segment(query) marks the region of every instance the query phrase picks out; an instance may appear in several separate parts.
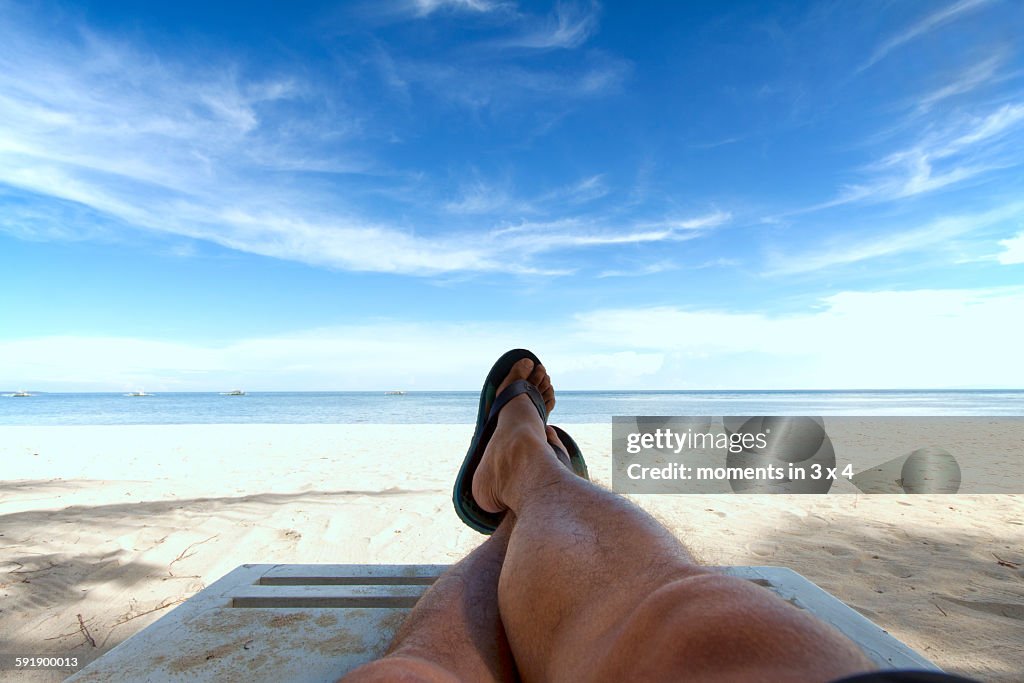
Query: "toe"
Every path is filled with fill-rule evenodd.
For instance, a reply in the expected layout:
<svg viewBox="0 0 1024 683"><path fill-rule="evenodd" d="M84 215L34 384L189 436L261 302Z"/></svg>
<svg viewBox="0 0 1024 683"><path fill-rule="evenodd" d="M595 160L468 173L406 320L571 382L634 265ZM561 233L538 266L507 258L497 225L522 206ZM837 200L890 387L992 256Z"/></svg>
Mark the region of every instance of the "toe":
<svg viewBox="0 0 1024 683"><path fill-rule="evenodd" d="M553 388L549 388L545 391L541 392L542 397L544 402L547 413L550 415L555 406L556 402Z"/></svg>
<svg viewBox="0 0 1024 683"><path fill-rule="evenodd" d="M514 380L517 379L527 379L537 372L537 368L543 366L537 365L529 358L522 358L513 365L510 371L509 377Z"/></svg>
<svg viewBox="0 0 1024 683"><path fill-rule="evenodd" d="M511 368L507 376L498 388L497 393L500 394L503 389L513 382L517 380L530 378L535 371L534 362L528 358L523 358L516 362Z"/></svg>
<svg viewBox="0 0 1024 683"><path fill-rule="evenodd" d="M533 368L528 378L528 381L539 388L542 382L547 376L546 370L542 364L538 363Z"/></svg>
<svg viewBox="0 0 1024 683"><path fill-rule="evenodd" d="M537 387L544 401L547 413L550 414L555 405L554 391L550 377L547 373L546 369L542 364L538 364L533 369L528 379L533 384Z"/></svg>

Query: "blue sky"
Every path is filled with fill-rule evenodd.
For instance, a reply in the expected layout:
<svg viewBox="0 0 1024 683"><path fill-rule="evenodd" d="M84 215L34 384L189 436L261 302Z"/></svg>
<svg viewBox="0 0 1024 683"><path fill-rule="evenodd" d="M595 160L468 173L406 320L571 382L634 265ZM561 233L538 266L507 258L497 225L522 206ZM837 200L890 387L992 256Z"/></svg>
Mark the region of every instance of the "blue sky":
<svg viewBox="0 0 1024 683"><path fill-rule="evenodd" d="M1024 8L1014 0L800 3L532 3L492 0L412 0L290 5L286 3L16 3L0 4L0 386L44 390L475 389L494 356L513 345L534 348L565 389L1024 387L1019 345L1024 326Z"/></svg>

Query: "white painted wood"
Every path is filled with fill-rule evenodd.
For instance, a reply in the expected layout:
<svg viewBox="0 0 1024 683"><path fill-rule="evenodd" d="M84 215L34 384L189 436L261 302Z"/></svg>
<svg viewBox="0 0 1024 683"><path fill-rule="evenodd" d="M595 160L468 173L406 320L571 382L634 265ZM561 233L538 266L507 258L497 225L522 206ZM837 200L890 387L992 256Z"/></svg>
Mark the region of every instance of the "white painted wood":
<svg viewBox="0 0 1024 683"><path fill-rule="evenodd" d="M287 681L325 683L336 681L342 674L381 655L416 600L445 569L446 565L242 565L68 679L69 683L102 682L118 683L191 681L196 683L241 680L251 683ZM758 583L802 609L807 609L856 641L881 668L939 669L851 608L792 570L779 567L722 567L719 571Z"/></svg>
<svg viewBox="0 0 1024 683"><path fill-rule="evenodd" d="M740 566L716 568L724 573L752 581L769 589L796 606L809 612L833 626L860 645L870 659L883 669L914 669L940 671L937 666L829 593L791 569L781 567Z"/></svg>

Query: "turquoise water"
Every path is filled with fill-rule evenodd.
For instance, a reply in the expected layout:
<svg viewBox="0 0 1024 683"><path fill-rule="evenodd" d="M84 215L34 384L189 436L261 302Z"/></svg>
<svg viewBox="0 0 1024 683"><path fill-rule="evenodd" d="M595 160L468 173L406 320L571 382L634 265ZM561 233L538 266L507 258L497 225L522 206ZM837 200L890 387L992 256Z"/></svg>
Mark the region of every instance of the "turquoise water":
<svg viewBox="0 0 1024 683"><path fill-rule="evenodd" d="M375 392L258 392L240 396L226 396L215 393L164 393L143 397L128 397L120 393L42 393L26 398L0 395L0 425L307 423L374 423L397 424L445 423L473 424L478 400L477 392L411 392L399 396ZM806 391L560 392L553 422L563 423L610 423L613 415L957 415L1024 415L1024 391L978 391L865 391L843 392Z"/></svg>

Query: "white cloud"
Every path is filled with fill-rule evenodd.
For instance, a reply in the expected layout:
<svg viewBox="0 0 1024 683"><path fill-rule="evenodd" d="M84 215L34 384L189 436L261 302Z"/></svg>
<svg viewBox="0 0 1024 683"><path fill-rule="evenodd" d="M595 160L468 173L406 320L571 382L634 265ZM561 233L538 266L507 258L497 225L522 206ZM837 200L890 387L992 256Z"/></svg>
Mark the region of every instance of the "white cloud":
<svg viewBox="0 0 1024 683"><path fill-rule="evenodd" d="M604 174L597 174L584 178L573 184L558 188L542 195L536 201L545 202L567 202L571 204L584 204L601 198L607 195L610 191L605 180Z"/></svg>
<svg viewBox="0 0 1024 683"><path fill-rule="evenodd" d="M564 389L749 388L785 389L991 387L1024 386L1024 367L1019 362L1019 311L1024 309L1024 289L1018 288L845 292L826 297L802 312L781 315L676 307L595 310L555 320L496 320L448 323L378 322L233 341L220 346L112 337L47 337L0 341L0 376L13 387L34 390L220 390L241 386L250 390L474 389L494 358L509 347L522 346L535 350L550 368L557 387ZM758 301L749 301L752 310L765 308Z"/></svg>
<svg viewBox="0 0 1024 683"><path fill-rule="evenodd" d="M993 169L1020 165L1021 159L1015 154L1008 154L1000 142L1019 128L1024 119L1024 104L1017 103L1005 105L985 116L971 118L945 130L927 135L912 147L890 155L871 168L883 174L880 179L859 188L863 192L850 196L850 202L862 199L883 200L901 199L923 194L976 176Z"/></svg>
<svg viewBox="0 0 1024 683"><path fill-rule="evenodd" d="M621 351L662 354L664 362L654 375L637 379L645 386L705 388L887 388L988 386L1017 387L1024 383L1024 369L1018 369L1019 311L1024 304L1024 291L1020 288L981 290L941 290L846 292L827 297L812 311L783 316L668 307L634 310L602 311L580 316L575 341L582 350L611 339ZM761 308L757 301L750 301L751 308Z"/></svg>
<svg viewBox="0 0 1024 683"><path fill-rule="evenodd" d="M34 195L33 202L5 203L0 229L25 239L76 239L130 228L206 241L244 252L340 269L423 275L453 272L565 273L527 260L556 249L676 238L672 229L640 230L628 224L618 227L581 219L549 223L547 234L522 234L511 240L492 224L448 228L440 218L412 229L365 217L320 176L327 174L381 174L383 170L347 149L360 130L359 115L307 82L288 74L257 78L247 77L242 65L192 64L162 59L155 53L84 32L80 40L42 40L24 26L0 22L0 185ZM505 87L564 96L566 89L591 97L587 78L519 70L492 88L495 96ZM479 214L531 207L482 185L471 187L447 207L452 213ZM600 176L593 176L573 189L581 202L602 192ZM468 90L454 71L446 87L455 93ZM306 182L304 172L317 174Z"/></svg>
<svg viewBox="0 0 1024 683"><path fill-rule="evenodd" d="M676 270L680 268L679 264L669 261L658 262L641 265L634 268L605 270L598 274L597 278L626 277L638 277Z"/></svg>
<svg viewBox="0 0 1024 683"><path fill-rule="evenodd" d="M876 48L867 61L858 68L858 73L869 68L883 59L893 50L926 34L959 17L967 12L990 2L990 0L960 0L928 15L900 33L889 38Z"/></svg>
<svg viewBox="0 0 1024 683"><path fill-rule="evenodd" d="M694 218L680 219L666 222L666 225L676 229L687 230L697 230L716 227L724 224L731 220L732 216L731 212L718 210L708 214Z"/></svg>
<svg viewBox="0 0 1024 683"><path fill-rule="evenodd" d="M566 206L580 206L604 197L610 192L602 174L596 174L582 179L577 182L531 197L517 196L510 180L491 182L477 178L461 184L457 197L443 204L445 210L454 214L491 215L502 220L507 220L513 215L555 213L564 213Z"/></svg>
<svg viewBox="0 0 1024 683"><path fill-rule="evenodd" d="M999 245L1005 249L996 258L1001 264L1006 265L1020 264L1024 263L1024 231L1013 237L999 241Z"/></svg>
<svg viewBox="0 0 1024 683"><path fill-rule="evenodd" d="M917 105L923 112L930 109L936 104L946 99L972 91L995 80L998 67L1005 61L1006 57L1005 53L999 53L990 56L978 63L973 65L962 72L952 81L919 99Z"/></svg>
<svg viewBox="0 0 1024 683"><path fill-rule="evenodd" d="M1024 203L1016 202L999 207L983 213L947 216L910 230L889 230L867 238L834 240L817 249L800 252L789 251L770 253L766 263L766 273L773 275L806 273L882 257L921 250L945 243L952 238L1004 222L1018 219L1024 212Z"/></svg>
<svg viewBox="0 0 1024 683"><path fill-rule="evenodd" d="M495 2L491 0L413 0L409 5L418 16L428 16L439 10L448 9L458 11L465 11L481 13L485 13L507 8L509 3Z"/></svg>
<svg viewBox="0 0 1024 683"><path fill-rule="evenodd" d="M582 46L598 29L598 13L596 2L585 8L573 3L559 2L556 6L553 14L542 21L541 25L534 27L521 35L501 42L502 46L538 49L570 49Z"/></svg>
<svg viewBox="0 0 1024 683"><path fill-rule="evenodd" d="M523 222L496 232L495 236L506 248L510 246L523 253L537 253L556 249L659 242L684 241L699 237L708 230L725 224L732 217L728 212L716 211L710 214L693 218L662 221L653 223L639 223L624 228L610 229L594 223L573 219L545 222Z"/></svg>
<svg viewBox="0 0 1024 683"><path fill-rule="evenodd" d="M961 134L942 146L937 145L936 156L941 157L951 156L979 143L1004 135L1024 121L1024 104L1007 104L988 115L983 117L975 117Z"/></svg>
<svg viewBox="0 0 1024 683"><path fill-rule="evenodd" d="M929 192L970 178L995 168L1017 165L1022 161L1015 155L1004 157L999 154L1004 150L997 144L1004 138L1015 131L1024 120L1024 104L1007 104L986 115L971 117L941 131L928 134L913 147L890 154L872 167L884 176L865 188L863 196L875 199L898 199ZM896 169L896 174L890 174L890 169ZM936 165L941 165L941 170L936 171Z"/></svg>
<svg viewBox="0 0 1024 683"><path fill-rule="evenodd" d="M425 94L473 111L504 111L523 108L531 103L556 101L562 104L589 100L617 91L626 80L631 70L631 65L623 60L593 55L586 57L580 66L565 68L556 72L513 64L472 61L460 62L443 62L392 60L393 78L404 84L420 85Z"/></svg>
<svg viewBox="0 0 1024 683"><path fill-rule="evenodd" d="M514 199L505 187L495 185L479 180L462 185L458 199L444 203L445 210L457 214L491 214L500 212L525 213L533 213L535 210L528 202Z"/></svg>
<svg viewBox="0 0 1024 683"><path fill-rule="evenodd" d="M1024 104L1014 103L1004 105L982 116L962 117L942 128L929 129L911 146L895 151L861 170L870 177L863 182L844 185L836 197L823 202L767 218L767 223L782 217L804 214L858 202L883 202L909 198L958 184L991 171L1020 165L1024 160L1015 150L1021 144L1019 132L1024 122Z"/></svg>

